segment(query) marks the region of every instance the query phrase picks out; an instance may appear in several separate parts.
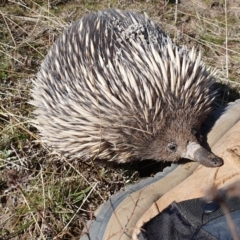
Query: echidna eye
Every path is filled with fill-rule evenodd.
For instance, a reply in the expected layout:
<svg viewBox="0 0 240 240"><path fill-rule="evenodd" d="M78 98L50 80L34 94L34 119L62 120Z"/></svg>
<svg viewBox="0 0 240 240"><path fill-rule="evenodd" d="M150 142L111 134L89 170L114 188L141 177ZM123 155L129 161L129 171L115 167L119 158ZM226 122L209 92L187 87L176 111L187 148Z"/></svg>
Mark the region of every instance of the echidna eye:
<svg viewBox="0 0 240 240"><path fill-rule="evenodd" d="M168 143L167 147L168 151L172 152L176 152L177 148L177 145L174 143Z"/></svg>

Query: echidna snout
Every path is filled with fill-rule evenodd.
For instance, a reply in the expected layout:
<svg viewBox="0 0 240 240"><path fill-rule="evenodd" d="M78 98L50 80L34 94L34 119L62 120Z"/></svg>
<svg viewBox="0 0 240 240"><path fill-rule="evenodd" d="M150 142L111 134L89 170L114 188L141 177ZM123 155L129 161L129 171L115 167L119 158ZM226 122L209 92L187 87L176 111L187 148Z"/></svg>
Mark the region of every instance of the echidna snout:
<svg viewBox="0 0 240 240"><path fill-rule="evenodd" d="M186 153L181 157L186 158L198 162L207 167L218 167L223 165L223 160L212 153L208 151L197 143L195 142L189 142L188 144Z"/></svg>
<svg viewBox="0 0 240 240"><path fill-rule="evenodd" d="M32 104L37 108L34 112L36 119L35 124L40 132L43 141L67 157L85 160L96 158L121 163L145 159L152 159L168 161L177 161L183 156L208 166L218 166L222 165L222 160L201 147L194 133L198 131L204 119L211 112L211 105L216 95L216 91L211 88L215 81L214 71L205 66L201 59L201 54L196 52L194 48L189 51L184 47L177 46L155 23L144 16L132 12L115 10L108 10L96 13L92 13L73 23L57 40L45 58L37 75L32 93L33 99Z"/></svg>

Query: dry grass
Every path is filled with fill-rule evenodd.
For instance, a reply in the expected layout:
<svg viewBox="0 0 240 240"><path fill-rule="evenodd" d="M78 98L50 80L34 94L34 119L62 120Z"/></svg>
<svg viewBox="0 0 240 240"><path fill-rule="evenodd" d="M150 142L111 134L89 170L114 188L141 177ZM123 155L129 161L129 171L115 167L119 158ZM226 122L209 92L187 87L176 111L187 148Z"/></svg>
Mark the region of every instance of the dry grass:
<svg viewBox="0 0 240 240"><path fill-rule="evenodd" d="M240 10L240 5L237 0L230 0L226 6L225 1L210 1L182 0L178 6L167 1L119 1L105 1L51 0L47 1L37 0L28 0L22 1L4 0L0 9L0 154L0 239L79 239L86 220L93 218L93 211L110 196L126 185L137 180L142 172L146 172L146 168L138 165L116 167L99 164L76 162L70 163L56 154L52 156L49 151L39 140L37 130L30 124L32 108L28 103L30 97L31 79L37 71L42 60L57 37L68 24L90 11L103 9L111 7L145 12L162 26L179 44L194 45L199 47L202 51L206 62L210 65L219 69L219 83L224 83L226 87L222 87L222 94L219 98L219 104L239 97L240 82L239 78L240 70L240 28L239 24ZM158 164L157 170L161 168Z"/></svg>

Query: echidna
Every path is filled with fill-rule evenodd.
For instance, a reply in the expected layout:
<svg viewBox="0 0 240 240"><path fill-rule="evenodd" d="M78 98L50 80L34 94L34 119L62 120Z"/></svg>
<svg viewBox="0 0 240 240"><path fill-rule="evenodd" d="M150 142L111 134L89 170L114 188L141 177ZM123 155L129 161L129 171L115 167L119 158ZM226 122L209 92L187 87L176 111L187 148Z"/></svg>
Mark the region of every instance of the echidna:
<svg viewBox="0 0 240 240"><path fill-rule="evenodd" d="M222 166L223 160L200 146L197 136L202 122L211 110L211 105L216 95L216 91L212 90L212 86L215 81L214 72L204 66L200 56L193 48L190 52L184 47L178 47L171 40L157 25L146 17L133 12L116 10L106 10L98 13L92 13L73 23L58 39L51 49L43 62L34 82L33 97L32 103L35 107L36 125L40 132L43 140L64 155L72 158L91 159L102 159L119 162L128 162L136 160L151 159L169 161L177 161L181 158L187 158L201 163L206 166Z"/></svg>

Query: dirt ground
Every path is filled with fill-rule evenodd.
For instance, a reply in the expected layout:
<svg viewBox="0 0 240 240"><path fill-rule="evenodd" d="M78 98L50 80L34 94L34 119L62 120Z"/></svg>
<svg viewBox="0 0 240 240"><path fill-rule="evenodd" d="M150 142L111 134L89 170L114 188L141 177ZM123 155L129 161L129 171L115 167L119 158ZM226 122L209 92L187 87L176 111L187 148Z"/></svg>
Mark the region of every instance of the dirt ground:
<svg viewBox="0 0 240 240"><path fill-rule="evenodd" d="M112 195L127 185L135 182L144 177L151 176L163 168L163 163L147 162L117 165L111 164L97 164L90 162L69 161L63 158L58 153L53 154L40 140L37 131L31 123L33 107L27 103L31 97L31 82L47 52L64 28L80 17L90 12L110 8L136 11L140 13L146 13L151 19L155 21L180 45L195 46L202 51L204 60L208 65L218 69L218 85L221 90L215 106L219 106L240 97L240 27L239 23L240 13L240 0L223 1L217 0L182 0L177 5L175 1L127 0L98 1L70 0L51 0L47 1L37 0L1 0L0 5L0 240L15 239L78 239L87 220L94 218L93 213L95 209Z"/></svg>

